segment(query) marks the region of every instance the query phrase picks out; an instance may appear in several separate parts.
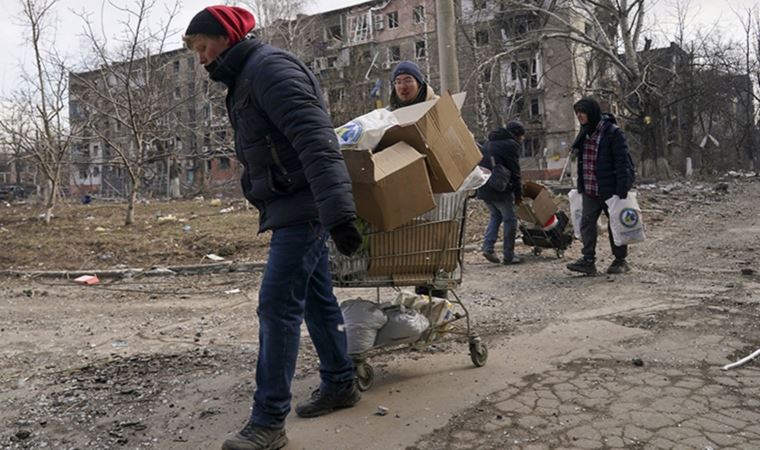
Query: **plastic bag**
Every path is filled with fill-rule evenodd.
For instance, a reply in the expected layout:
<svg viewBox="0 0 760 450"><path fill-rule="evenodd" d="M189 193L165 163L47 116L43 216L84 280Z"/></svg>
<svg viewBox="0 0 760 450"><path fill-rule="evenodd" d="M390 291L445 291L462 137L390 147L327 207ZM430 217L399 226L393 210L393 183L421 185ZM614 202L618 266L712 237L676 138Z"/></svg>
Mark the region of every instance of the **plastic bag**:
<svg viewBox="0 0 760 450"><path fill-rule="evenodd" d="M486 183L491 175L491 171L488 169L480 166L476 166L464 181L462 185L457 191L458 192L474 190L478 189Z"/></svg>
<svg viewBox="0 0 760 450"><path fill-rule="evenodd" d="M376 110L356 118L335 129L341 148L350 148L364 150L373 150L380 141L386 129L398 124L398 120L394 114L386 109L376 109Z"/></svg>
<svg viewBox="0 0 760 450"><path fill-rule="evenodd" d="M387 323L378 331L374 346L382 346L403 344L417 341L420 337L430 326L429 320L422 314L414 309L410 309L399 306L394 306L385 311L388 318Z"/></svg>
<svg viewBox="0 0 760 450"><path fill-rule="evenodd" d="M583 211L582 204L582 195L578 193L577 189L573 189L568 192L570 210L570 214L575 238L581 241L581 227Z"/></svg>
<svg viewBox="0 0 760 450"><path fill-rule="evenodd" d="M641 210L638 204L635 192L629 192L624 200L615 195L606 200L609 209L610 225L615 245L620 246L643 242L645 239L644 226L641 214Z"/></svg>
<svg viewBox="0 0 760 450"><path fill-rule="evenodd" d="M387 322L388 318L378 305L370 301L359 299L343 301L340 306L343 313L347 336L348 354L358 354L371 349L374 345L378 332Z"/></svg>

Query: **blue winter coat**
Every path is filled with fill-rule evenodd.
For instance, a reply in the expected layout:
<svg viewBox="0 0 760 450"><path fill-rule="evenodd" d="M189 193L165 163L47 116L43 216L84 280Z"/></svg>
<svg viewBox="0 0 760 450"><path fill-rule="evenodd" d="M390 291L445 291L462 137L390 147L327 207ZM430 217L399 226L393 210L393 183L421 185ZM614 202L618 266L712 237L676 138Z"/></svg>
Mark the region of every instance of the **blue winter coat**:
<svg viewBox="0 0 760 450"><path fill-rule="evenodd" d="M224 82L228 87L226 104L230 120L235 131L235 148L237 157L243 166L241 179L242 189L246 199L260 211L259 232L319 220L328 230L357 217L351 189L351 182L341 154L333 126L324 105L318 81L307 67L290 53L263 43L254 38L241 41L222 55L220 64L210 70L210 78Z"/></svg>
<svg viewBox="0 0 760 450"><path fill-rule="evenodd" d="M504 166L511 171L511 188L504 192L497 191L485 185L478 189L477 194L477 198L487 201L499 201L504 200L509 193L513 194L515 198L522 198L522 192L521 174L519 162L521 151L521 145L513 135L504 128L500 128L493 131L489 134L488 139L483 145L481 149L483 156L480 166L491 169L492 167L490 156L493 156L495 162Z"/></svg>

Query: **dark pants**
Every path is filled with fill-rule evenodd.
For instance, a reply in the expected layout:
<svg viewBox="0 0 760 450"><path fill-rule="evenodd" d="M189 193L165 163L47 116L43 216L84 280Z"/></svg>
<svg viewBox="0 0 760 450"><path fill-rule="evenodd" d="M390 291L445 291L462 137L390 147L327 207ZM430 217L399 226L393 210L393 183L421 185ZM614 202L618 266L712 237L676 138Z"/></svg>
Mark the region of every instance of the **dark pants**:
<svg viewBox="0 0 760 450"><path fill-rule="evenodd" d="M609 213L607 204L600 198L591 196L584 193L582 195L582 206L581 235L583 243L582 253L584 257L589 260L595 260L596 247L597 241L597 222L602 212L609 218ZM625 259L628 253L627 246L618 246L614 244L612 233L608 219L608 235L612 253L616 259Z"/></svg>
<svg viewBox="0 0 760 450"><path fill-rule="evenodd" d="M325 244L327 233L319 224L313 223L294 226L275 230L272 235L268 260L260 288L258 312L260 326L259 337L259 352L256 370L256 390L254 394L251 421L257 425L278 428L283 426L291 407L291 384L295 370L300 338L300 328L304 318L311 338L320 360L321 391L336 392L352 382L354 375L353 363L347 354L347 344L342 313L332 290L332 282L328 267L328 252Z"/></svg>

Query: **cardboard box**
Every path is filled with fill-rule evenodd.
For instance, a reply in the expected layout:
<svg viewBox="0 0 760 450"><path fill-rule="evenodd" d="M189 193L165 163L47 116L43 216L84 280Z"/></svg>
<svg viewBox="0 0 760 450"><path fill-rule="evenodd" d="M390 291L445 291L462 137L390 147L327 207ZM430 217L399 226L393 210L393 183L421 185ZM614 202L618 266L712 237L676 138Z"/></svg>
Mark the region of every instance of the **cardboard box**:
<svg viewBox="0 0 760 450"><path fill-rule="evenodd" d="M369 238L370 263L367 275L379 276L421 275L421 279L430 278L440 270L451 273L456 267L458 262L460 225L460 221L427 222L420 219L390 232L372 234Z"/></svg>
<svg viewBox="0 0 760 450"><path fill-rule="evenodd" d="M462 119L459 110L466 94L458 94L454 97L446 93L437 99L402 108L393 111L400 124L387 129L377 147L381 149L402 141L407 143L426 156L426 162L429 170L432 189L436 193L455 192L479 162L482 156L471 133Z"/></svg>
<svg viewBox="0 0 760 450"><path fill-rule="evenodd" d="M435 204L423 156L406 143L400 142L376 153L366 150L343 150L343 156L352 181L352 188L358 215L381 231L391 230L434 208Z"/></svg>
<svg viewBox="0 0 760 450"><path fill-rule="evenodd" d="M532 182L527 182L523 184L523 203L517 209L517 215L519 219L536 225L542 227L549 222L558 210L557 206L550 191L540 184Z"/></svg>

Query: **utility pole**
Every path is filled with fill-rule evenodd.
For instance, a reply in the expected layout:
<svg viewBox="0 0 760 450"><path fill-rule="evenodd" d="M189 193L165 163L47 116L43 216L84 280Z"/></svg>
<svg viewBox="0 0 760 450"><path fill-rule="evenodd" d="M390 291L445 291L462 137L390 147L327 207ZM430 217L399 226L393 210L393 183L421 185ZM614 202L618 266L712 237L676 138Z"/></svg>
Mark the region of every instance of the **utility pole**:
<svg viewBox="0 0 760 450"><path fill-rule="evenodd" d="M456 30L454 0L436 0L436 24L438 40L439 64L439 68L441 84L441 93L449 90L452 94L459 92L458 60L456 50Z"/></svg>

